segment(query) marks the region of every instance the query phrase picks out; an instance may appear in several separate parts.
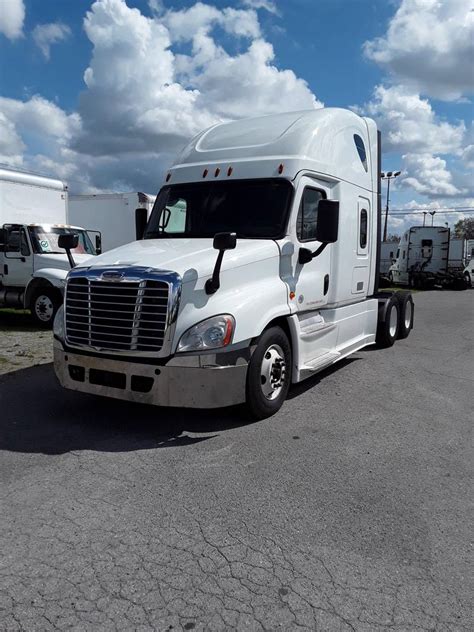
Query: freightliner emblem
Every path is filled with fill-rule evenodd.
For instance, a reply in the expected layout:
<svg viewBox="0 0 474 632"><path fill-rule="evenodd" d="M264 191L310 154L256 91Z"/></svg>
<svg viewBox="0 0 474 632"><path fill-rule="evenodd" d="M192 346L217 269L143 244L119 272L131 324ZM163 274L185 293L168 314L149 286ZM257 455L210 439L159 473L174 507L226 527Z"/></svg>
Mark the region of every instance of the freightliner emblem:
<svg viewBox="0 0 474 632"><path fill-rule="evenodd" d="M117 282L121 281L124 277L126 275L122 272L114 271L107 271L102 273L101 278L102 280L107 281L112 281Z"/></svg>

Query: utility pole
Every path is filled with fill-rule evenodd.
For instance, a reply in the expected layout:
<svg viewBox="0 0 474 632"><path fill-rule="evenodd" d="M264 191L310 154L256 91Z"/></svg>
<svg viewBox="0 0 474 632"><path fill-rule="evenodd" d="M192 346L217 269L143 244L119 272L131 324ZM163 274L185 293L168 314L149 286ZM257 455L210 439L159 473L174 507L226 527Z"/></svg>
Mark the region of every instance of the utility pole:
<svg viewBox="0 0 474 632"><path fill-rule="evenodd" d="M387 238L387 228L389 208L390 198L389 199L390 185L390 181L398 176L402 173L399 171L394 172L390 171L388 172L382 172L380 177L384 180L387 180L387 195L386 202L385 217L383 237L383 241L385 242Z"/></svg>

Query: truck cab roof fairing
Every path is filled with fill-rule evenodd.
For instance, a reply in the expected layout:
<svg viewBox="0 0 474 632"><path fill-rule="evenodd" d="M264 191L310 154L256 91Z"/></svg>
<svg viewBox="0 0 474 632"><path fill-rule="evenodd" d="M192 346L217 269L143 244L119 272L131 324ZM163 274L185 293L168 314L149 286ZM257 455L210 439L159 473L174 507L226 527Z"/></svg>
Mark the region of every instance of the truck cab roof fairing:
<svg viewBox="0 0 474 632"><path fill-rule="evenodd" d="M240 120L216 125L196 136L185 148L172 167L171 183L202 179L203 167L221 166L220 179L226 179L228 165L233 166L233 177L274 177L280 162L284 163L283 177L293 179L299 171L304 170L323 173L336 179L349 181L368 190L372 190L376 183L376 166L369 163L366 171L360 157L354 139L354 135L360 136L367 147L373 140L375 123L350 111L337 108L323 108L315 110L299 111Z"/></svg>

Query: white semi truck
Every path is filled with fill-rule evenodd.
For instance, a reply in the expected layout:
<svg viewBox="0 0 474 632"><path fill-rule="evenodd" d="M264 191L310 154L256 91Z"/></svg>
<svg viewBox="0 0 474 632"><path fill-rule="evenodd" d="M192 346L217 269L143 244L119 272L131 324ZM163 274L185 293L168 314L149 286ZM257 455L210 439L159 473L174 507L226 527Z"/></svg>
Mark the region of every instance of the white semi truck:
<svg viewBox="0 0 474 632"><path fill-rule="evenodd" d="M297 383L373 342L385 347L408 336L413 325L414 306L410 292L378 292L380 249L380 139L375 122L346 110L333 108L280 114L216 125L195 137L167 174L143 233L144 211L137 211L138 240L75 268L68 275L64 308L57 313L54 330L54 368L62 385L74 390L151 404L208 408L245 403L255 419L275 414L284 401L291 383Z"/></svg>
<svg viewBox="0 0 474 632"><path fill-rule="evenodd" d="M96 247L100 248L100 237L94 245L87 231L67 225L67 213L68 195L67 186L61 181L15 170L1 168L0 173L0 308L30 309L34 321L40 327L51 327L57 310L62 302L62 293L67 273L72 266L64 249L59 248L58 241L60 235L73 232L78 235L78 243L73 252L74 262L80 264L96 254Z"/></svg>
<svg viewBox="0 0 474 632"><path fill-rule="evenodd" d="M69 196L69 219L71 223L92 228L102 233L102 252L107 251L135 240L135 210L140 207L146 209L149 216L156 197L140 192L131 192L129 193L111 193Z"/></svg>
<svg viewBox="0 0 474 632"><path fill-rule="evenodd" d="M391 283L409 286L415 288L430 288L436 286L457 289L465 289L467 285L463 275L463 254L464 244L463 240L450 240L450 228L442 226L413 226L403 234L397 249L395 260L389 270L388 277ZM452 257L450 253L452 243L454 243Z"/></svg>

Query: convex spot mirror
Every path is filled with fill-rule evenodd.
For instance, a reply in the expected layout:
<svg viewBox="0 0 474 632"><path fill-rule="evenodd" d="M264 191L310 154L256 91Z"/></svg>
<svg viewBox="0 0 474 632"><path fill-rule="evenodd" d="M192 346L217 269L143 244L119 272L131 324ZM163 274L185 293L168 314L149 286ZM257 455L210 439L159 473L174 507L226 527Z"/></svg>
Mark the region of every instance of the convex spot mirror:
<svg viewBox="0 0 474 632"><path fill-rule="evenodd" d="M318 208L316 232L316 240L324 244L333 243L337 241L338 237L339 211L339 201L333 200L321 199L318 204Z"/></svg>
<svg viewBox="0 0 474 632"><path fill-rule="evenodd" d="M66 250L72 250L78 247L79 239L79 235L76 233L68 233L66 234L61 234L58 239L58 244L59 248Z"/></svg>
<svg viewBox="0 0 474 632"><path fill-rule="evenodd" d="M223 232L221 233L216 233L213 240L213 248L219 251L223 251L233 249L237 248L236 247L237 238L236 233Z"/></svg>

